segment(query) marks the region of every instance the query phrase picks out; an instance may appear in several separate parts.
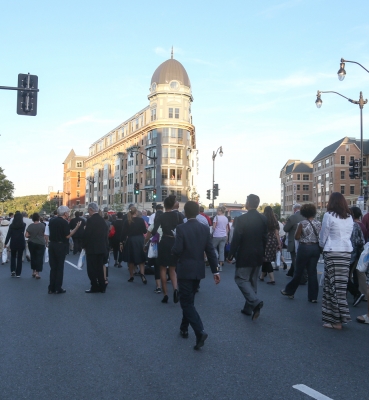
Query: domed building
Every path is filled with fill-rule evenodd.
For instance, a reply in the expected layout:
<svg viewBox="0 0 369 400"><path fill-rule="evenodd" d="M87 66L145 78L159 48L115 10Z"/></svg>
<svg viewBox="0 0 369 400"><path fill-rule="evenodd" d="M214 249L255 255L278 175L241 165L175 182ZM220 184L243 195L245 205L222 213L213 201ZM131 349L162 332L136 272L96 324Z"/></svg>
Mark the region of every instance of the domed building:
<svg viewBox="0 0 369 400"><path fill-rule="evenodd" d="M89 154L84 163L86 171L86 205L92 201L97 202L102 209L126 210L129 204L137 203L139 209L151 209L153 202L161 203L170 194L175 194L179 202L183 203L189 199L197 199L196 180L198 169L198 161L195 136L195 128L192 123L191 104L193 100L189 76L181 63L173 58L173 51L171 58L159 65L152 76L148 96L149 104L96 141L90 146Z"/></svg>

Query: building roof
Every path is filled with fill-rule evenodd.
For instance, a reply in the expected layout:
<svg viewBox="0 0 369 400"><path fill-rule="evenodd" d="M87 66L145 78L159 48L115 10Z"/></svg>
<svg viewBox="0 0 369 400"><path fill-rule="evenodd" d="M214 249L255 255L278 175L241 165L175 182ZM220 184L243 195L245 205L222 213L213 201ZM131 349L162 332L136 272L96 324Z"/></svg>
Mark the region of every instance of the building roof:
<svg viewBox="0 0 369 400"><path fill-rule="evenodd" d="M301 162L297 164L293 171L293 172L300 173L305 173L303 172L309 173L313 171L313 168L311 163Z"/></svg>
<svg viewBox="0 0 369 400"><path fill-rule="evenodd" d="M190 81L187 73L185 69L182 64L175 59L171 58L161 64L155 71L153 75L151 80L151 84L155 82L157 84L164 84L168 83L173 80L180 82L183 86L191 87Z"/></svg>
<svg viewBox="0 0 369 400"><path fill-rule="evenodd" d="M310 173L313 171L313 167L311 163L298 160L288 160L288 161L282 169L281 172L281 177L283 172L287 175L293 173L291 172L298 173Z"/></svg>

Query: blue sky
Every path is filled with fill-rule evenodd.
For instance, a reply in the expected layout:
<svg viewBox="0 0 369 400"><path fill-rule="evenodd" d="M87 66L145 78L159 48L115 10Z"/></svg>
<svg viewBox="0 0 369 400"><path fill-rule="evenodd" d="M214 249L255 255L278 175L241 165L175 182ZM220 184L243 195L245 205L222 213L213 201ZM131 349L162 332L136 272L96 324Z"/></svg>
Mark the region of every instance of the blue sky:
<svg viewBox="0 0 369 400"><path fill-rule="evenodd" d="M248 193L257 193L263 202L280 202L280 170L289 158L310 161L327 145L345 136L359 136L359 108L334 94L322 95L323 105L319 111L315 106L316 90L333 90L358 100L360 89L369 98L369 74L354 64L346 64L347 77L342 83L337 78L340 58L357 61L369 68L369 21L369 2L363 0L352 3L345 1L302 0L280 1L190 1L185 2L71 1L61 2L7 2L2 5L0 85L16 86L18 73L31 73L39 76L38 116L25 117L16 115L16 93L11 91L0 90L1 167L16 186L15 195L47 193L48 185L62 190L62 163L72 147L80 155L87 154L91 143L147 105L151 77L158 65L170 57L170 47L174 45L174 57L184 65L190 77L194 99L192 110L200 161L199 194L206 205L206 190L210 188L212 177L212 151L223 145L224 156L216 159L216 180L220 188L219 202L244 202ZM364 139L369 131L369 104L364 110Z"/></svg>

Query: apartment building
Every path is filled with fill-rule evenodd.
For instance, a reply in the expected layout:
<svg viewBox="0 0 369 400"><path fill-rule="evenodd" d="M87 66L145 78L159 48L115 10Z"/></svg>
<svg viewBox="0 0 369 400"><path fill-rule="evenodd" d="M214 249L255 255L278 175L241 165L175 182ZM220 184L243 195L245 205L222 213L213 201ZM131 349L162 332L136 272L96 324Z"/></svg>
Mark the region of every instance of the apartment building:
<svg viewBox="0 0 369 400"><path fill-rule="evenodd" d="M281 170L280 174L281 184L281 217L284 218L292 214L292 208L295 203L303 204L312 202L313 184L313 165L309 162L291 159L286 162L286 163Z"/></svg>
<svg viewBox="0 0 369 400"><path fill-rule="evenodd" d="M87 157L85 156L76 155L73 149L72 149L63 163L64 167L63 172L63 193L61 194L63 199L63 204L68 206L71 209L84 209L85 203L85 166L84 164Z"/></svg>

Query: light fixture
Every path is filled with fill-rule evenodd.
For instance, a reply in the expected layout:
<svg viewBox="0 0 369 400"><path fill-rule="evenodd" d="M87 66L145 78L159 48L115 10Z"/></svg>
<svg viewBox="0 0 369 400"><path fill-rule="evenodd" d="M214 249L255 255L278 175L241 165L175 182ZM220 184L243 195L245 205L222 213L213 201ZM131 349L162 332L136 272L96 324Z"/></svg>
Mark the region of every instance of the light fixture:
<svg viewBox="0 0 369 400"><path fill-rule="evenodd" d="M222 158L223 154L222 145L220 148L219 154Z"/></svg>
<svg viewBox="0 0 369 400"><path fill-rule="evenodd" d="M317 98L315 102L317 108L321 108L322 104L321 95L319 91L318 90L317 97Z"/></svg>
<svg viewBox="0 0 369 400"><path fill-rule="evenodd" d="M344 68L345 68L345 63L343 62L340 63L340 68L338 72L337 73L338 75L338 79L341 81L343 81L346 75L346 72Z"/></svg>

